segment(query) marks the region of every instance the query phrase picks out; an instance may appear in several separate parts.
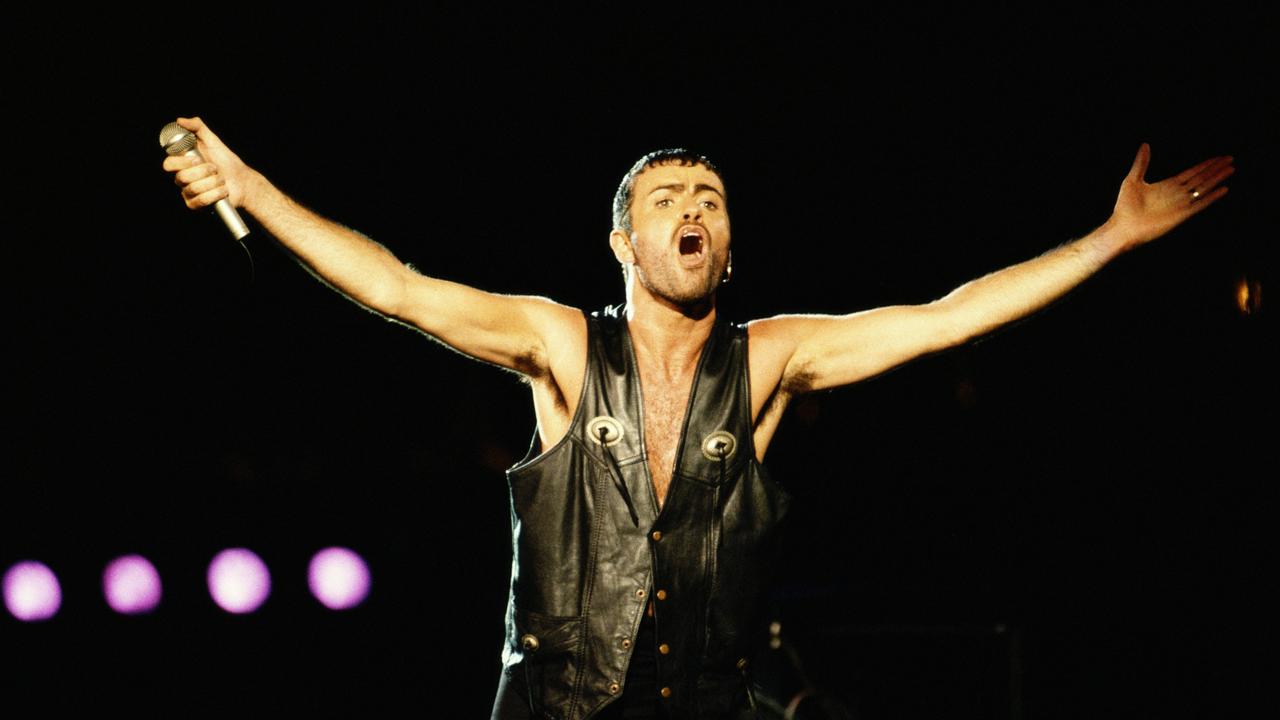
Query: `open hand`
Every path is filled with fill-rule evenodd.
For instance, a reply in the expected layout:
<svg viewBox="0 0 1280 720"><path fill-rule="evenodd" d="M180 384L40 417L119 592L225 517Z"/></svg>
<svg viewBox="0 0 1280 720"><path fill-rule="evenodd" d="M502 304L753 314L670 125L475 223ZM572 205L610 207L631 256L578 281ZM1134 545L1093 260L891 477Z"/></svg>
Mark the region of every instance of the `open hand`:
<svg viewBox="0 0 1280 720"><path fill-rule="evenodd" d="M1129 247L1135 247L1163 235L1193 215L1205 209L1227 193L1228 187L1219 185L1234 173L1231 156L1222 156L1209 159L1172 177L1150 185L1143 179L1150 159L1150 146L1144 142L1139 149L1132 168L1122 183L1110 223L1130 238Z"/></svg>

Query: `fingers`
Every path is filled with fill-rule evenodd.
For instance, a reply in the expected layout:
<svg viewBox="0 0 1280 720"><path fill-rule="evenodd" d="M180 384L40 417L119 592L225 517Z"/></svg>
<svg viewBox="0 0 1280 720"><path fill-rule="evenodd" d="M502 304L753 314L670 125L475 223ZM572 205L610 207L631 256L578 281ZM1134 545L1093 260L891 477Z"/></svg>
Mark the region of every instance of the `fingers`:
<svg viewBox="0 0 1280 720"><path fill-rule="evenodd" d="M1234 173L1234 168L1231 164L1231 157L1218 158L1206 165L1197 173L1185 181L1185 185L1191 190L1203 193L1212 188Z"/></svg>
<svg viewBox="0 0 1280 720"><path fill-rule="evenodd" d="M196 181L183 187L182 195L188 208L197 209L211 205L224 198L229 197L229 189L221 177L216 174Z"/></svg>
<svg viewBox="0 0 1280 720"><path fill-rule="evenodd" d="M218 172L217 166L212 163L184 155L167 157L163 164L165 171L174 172L174 183L180 187L183 199L188 208L193 209L209 206L224 198L229 197L229 191L223 178Z"/></svg>
<svg viewBox="0 0 1280 720"><path fill-rule="evenodd" d="M217 166L200 158L184 155L166 157L162 165L164 170L175 173L174 182L181 187L207 177L217 175L218 171Z"/></svg>
<svg viewBox="0 0 1280 720"><path fill-rule="evenodd" d="M202 163L200 159L195 158L184 155L177 155L173 156L166 156L162 166L164 170L170 172L177 171Z"/></svg>
<svg viewBox="0 0 1280 720"><path fill-rule="evenodd" d="M163 170L174 173L174 183L180 187L184 202L190 210L206 207L231 196L231 189L213 160L223 164L233 173L240 164L239 159L225 146L214 132L198 116L188 117L179 117L175 120L179 126L196 135L199 156L178 155L166 157L163 162Z"/></svg>
<svg viewBox="0 0 1280 720"><path fill-rule="evenodd" d="M186 197L184 192L184 202L189 209L196 210L209 207L221 200L229 198L229 189L224 185L219 186L193 197Z"/></svg>
<svg viewBox="0 0 1280 720"><path fill-rule="evenodd" d="M1222 186L1205 195L1193 201L1190 206L1190 214L1193 215L1200 212L1219 199L1227 194L1228 190L1228 186Z"/></svg>
<svg viewBox="0 0 1280 720"><path fill-rule="evenodd" d="M218 169L213 163L205 162L193 158L189 158L197 164L186 167L177 171L174 177L174 182L180 186L184 186L190 184L207 177L217 175Z"/></svg>
<svg viewBox="0 0 1280 720"><path fill-rule="evenodd" d="M1231 156L1221 156L1208 159L1178 174L1174 178L1179 184L1188 184L1199 175L1206 172L1210 172L1217 166L1224 164L1230 164L1233 159Z"/></svg>
<svg viewBox="0 0 1280 720"><path fill-rule="evenodd" d="M212 205L222 199L228 198L230 194L229 189L220 177L215 176L206 178L183 188L182 193L184 201L188 208L193 210L202 208Z"/></svg>
<svg viewBox="0 0 1280 720"><path fill-rule="evenodd" d="M1187 191L1193 194L1190 204L1190 213L1193 215L1200 212L1228 193L1228 186L1218 186L1235 172L1231 156L1217 157L1198 165L1199 171L1185 180Z"/></svg>
<svg viewBox="0 0 1280 720"><path fill-rule="evenodd" d="M1129 178L1134 180L1143 181L1150 159L1150 145L1144 142L1140 146L1133 165L1129 173Z"/></svg>

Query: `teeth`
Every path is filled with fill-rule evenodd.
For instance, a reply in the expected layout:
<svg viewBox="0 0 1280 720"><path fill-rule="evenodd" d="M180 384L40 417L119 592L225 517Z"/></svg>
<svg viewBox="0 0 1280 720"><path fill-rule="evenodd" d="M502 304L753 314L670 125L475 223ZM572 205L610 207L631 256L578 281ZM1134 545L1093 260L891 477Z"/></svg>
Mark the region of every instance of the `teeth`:
<svg viewBox="0 0 1280 720"><path fill-rule="evenodd" d="M704 252L707 240L704 232L700 227L694 226L689 226L681 229L679 236L679 252L683 255L691 255L700 254Z"/></svg>

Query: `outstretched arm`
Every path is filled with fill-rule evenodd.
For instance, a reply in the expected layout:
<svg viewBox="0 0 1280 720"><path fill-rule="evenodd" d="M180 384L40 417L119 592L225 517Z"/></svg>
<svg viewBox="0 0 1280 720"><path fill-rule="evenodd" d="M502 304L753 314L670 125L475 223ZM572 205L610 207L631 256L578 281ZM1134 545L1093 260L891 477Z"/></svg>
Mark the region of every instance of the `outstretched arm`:
<svg viewBox="0 0 1280 720"><path fill-rule="evenodd" d="M535 377L549 371L547 339L565 325L581 321L579 311L536 297L498 295L440 279L423 276L399 261L389 250L364 235L325 218L294 201L240 159L198 117L177 119L181 126L196 133L203 161L183 156L166 157L163 167L174 175L189 209L205 208L224 198L249 212L316 277L354 301L385 316L416 327L469 356Z"/></svg>
<svg viewBox="0 0 1280 720"><path fill-rule="evenodd" d="M1212 158L1161 182L1150 184L1144 180L1151 149L1144 143L1121 187L1112 216L1104 224L1086 236L1032 259L964 284L939 300L924 305L884 307L844 316L787 315L752 322L752 336L781 362L781 386L792 392L818 390L852 383L878 374L918 357L959 345L1040 310L1073 289L1115 257L1163 235L1226 194L1227 187L1219 185L1234 172L1231 156Z"/></svg>

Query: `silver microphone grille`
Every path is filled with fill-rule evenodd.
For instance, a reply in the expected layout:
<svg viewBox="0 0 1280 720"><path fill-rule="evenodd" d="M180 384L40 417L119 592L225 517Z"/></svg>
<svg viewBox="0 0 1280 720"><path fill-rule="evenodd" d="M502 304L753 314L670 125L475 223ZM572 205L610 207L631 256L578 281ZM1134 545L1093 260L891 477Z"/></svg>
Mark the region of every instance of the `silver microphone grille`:
<svg viewBox="0 0 1280 720"><path fill-rule="evenodd" d="M160 132L159 140L160 144L169 155L182 155L196 147L197 137L189 131L175 122L170 122L164 126Z"/></svg>

